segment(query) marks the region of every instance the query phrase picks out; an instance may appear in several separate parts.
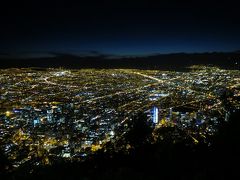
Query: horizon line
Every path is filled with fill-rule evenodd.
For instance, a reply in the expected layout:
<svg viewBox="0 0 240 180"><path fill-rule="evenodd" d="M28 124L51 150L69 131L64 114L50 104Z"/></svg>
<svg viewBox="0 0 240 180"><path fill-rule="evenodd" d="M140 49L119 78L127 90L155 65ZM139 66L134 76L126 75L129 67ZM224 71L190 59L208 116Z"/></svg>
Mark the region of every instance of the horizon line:
<svg viewBox="0 0 240 180"><path fill-rule="evenodd" d="M84 57L97 57L114 58L118 58L143 57L147 57L161 55L165 55L184 54L190 54L188 55L195 54L202 54L221 53L240 53L240 50L224 51L202 51L196 52L198 51L192 52L187 52L181 51L164 53L158 52L154 53L136 54L124 54L110 53L106 53L98 51L92 50L88 50L90 51L67 52L51 51L31 51L13 52L15 53L9 52L0 52L0 58L15 59L28 58L26 59L37 58L53 58L58 57L65 56Z"/></svg>

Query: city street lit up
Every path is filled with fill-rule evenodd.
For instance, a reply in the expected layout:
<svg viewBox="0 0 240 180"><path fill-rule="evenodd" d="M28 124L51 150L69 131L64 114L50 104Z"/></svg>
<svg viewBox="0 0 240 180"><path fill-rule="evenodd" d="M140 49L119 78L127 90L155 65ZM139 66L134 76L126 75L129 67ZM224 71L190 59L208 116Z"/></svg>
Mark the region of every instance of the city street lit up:
<svg viewBox="0 0 240 180"><path fill-rule="evenodd" d="M132 148L124 138L124 134L131 130L130 122L143 112L147 119L148 124L152 129L152 144L159 140L164 141L164 137L160 137L156 132L160 129L166 127L174 127L184 134L176 132L171 134L173 142L180 141L190 137L189 146L201 142L211 146L210 137L216 133L220 124L224 121L228 122L229 116L234 109L239 109L240 83L240 72L236 70L225 70L214 67L198 66L191 66L188 71L183 72L152 70L122 69L84 69L80 70L60 69L39 69L29 68L0 70L0 105L0 130L1 147L12 165L8 170L13 171L28 163L34 168L36 166L53 164L58 159L63 159L67 161L84 161L98 150L107 148L106 143L114 144L119 141L124 141L115 151L123 150L127 153Z"/></svg>

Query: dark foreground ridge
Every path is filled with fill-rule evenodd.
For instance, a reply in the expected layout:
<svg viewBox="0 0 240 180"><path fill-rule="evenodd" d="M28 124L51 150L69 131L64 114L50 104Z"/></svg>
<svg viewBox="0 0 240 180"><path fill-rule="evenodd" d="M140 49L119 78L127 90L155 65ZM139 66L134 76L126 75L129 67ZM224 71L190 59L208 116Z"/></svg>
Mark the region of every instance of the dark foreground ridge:
<svg viewBox="0 0 240 180"><path fill-rule="evenodd" d="M200 144L193 146L186 146L186 142L176 143L172 143L170 139L165 141L161 141L155 144L145 143L140 143L149 137L149 133L151 130L147 128L146 124L135 124L133 130L129 132L127 136L130 140L131 144L137 147L127 155L122 152L112 152L110 144L107 152L100 151L88 160L82 163L58 163L50 167L44 167L39 169L30 175L21 170L10 176L2 174L3 179L59 179L84 179L88 180L93 179L164 179L214 179L239 179L240 176L238 172L239 155L240 145L239 127L240 123L239 119L240 111L236 110L230 117L230 121L222 125L218 134L213 137L213 143L210 147L205 144ZM167 136L167 133L172 133L174 130L170 128L162 129L160 133ZM7 163L2 156L1 158L1 165L3 166L2 162ZM141 122L137 120L136 122Z"/></svg>
<svg viewBox="0 0 240 180"><path fill-rule="evenodd" d="M205 53L200 53L188 54L184 53L168 54L160 54L147 56L137 57L117 57L105 55L98 54L82 56L78 56L67 54L55 54L48 57L30 58L16 58L9 58L6 56L0 56L1 63L0 68L24 68L29 67L52 68L56 68L61 67L74 69L85 68L126 68L149 69L157 69L168 70L183 69L187 66L195 65L200 64L208 65L209 64L227 69L234 69L239 68L240 60L239 58L240 54L238 50L237 52L233 52L225 53L221 52Z"/></svg>

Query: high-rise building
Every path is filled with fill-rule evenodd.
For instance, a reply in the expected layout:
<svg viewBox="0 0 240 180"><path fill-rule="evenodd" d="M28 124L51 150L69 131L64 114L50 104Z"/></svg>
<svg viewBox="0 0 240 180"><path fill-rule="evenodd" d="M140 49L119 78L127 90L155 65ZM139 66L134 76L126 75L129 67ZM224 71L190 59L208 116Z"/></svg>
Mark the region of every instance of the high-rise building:
<svg viewBox="0 0 240 180"><path fill-rule="evenodd" d="M52 121L53 115L53 111L54 110L50 109L48 110L47 111L47 119L50 124Z"/></svg>
<svg viewBox="0 0 240 180"><path fill-rule="evenodd" d="M157 107L153 107L152 114L152 120L154 124L157 124L159 120L158 117L159 113L159 109Z"/></svg>
<svg viewBox="0 0 240 180"><path fill-rule="evenodd" d="M170 107L169 114L169 119L172 120L172 111L173 113L172 107Z"/></svg>
<svg viewBox="0 0 240 180"><path fill-rule="evenodd" d="M40 122L40 120L41 119L37 118L33 120L33 124L35 128Z"/></svg>

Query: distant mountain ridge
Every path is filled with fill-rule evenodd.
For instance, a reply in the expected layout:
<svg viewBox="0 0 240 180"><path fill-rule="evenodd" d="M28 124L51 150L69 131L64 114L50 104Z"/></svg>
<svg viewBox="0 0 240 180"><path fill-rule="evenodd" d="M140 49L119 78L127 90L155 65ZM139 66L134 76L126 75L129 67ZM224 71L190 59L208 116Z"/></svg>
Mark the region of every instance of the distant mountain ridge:
<svg viewBox="0 0 240 180"><path fill-rule="evenodd" d="M49 52L44 54L47 56L28 56L27 58L23 56L14 56L10 57L5 53L0 54L0 68L20 68L33 67L52 68L56 68L60 67L77 69L82 68L127 68L150 69L164 69L168 70L186 68L184 67L199 64L207 65L209 64L217 66L228 69L239 69L240 59L240 51L230 52L219 52L197 53L185 53L163 54L154 54L146 56L121 56L102 54L98 52L90 52L81 53L75 54L55 53Z"/></svg>

